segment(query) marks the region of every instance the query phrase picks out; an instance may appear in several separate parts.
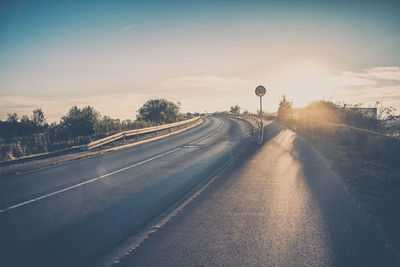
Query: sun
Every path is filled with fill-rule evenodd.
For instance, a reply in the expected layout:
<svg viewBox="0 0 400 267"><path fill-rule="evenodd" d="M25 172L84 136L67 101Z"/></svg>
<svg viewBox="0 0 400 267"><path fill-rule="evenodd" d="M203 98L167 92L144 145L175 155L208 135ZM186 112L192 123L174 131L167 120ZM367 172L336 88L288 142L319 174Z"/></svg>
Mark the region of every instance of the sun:
<svg viewBox="0 0 400 267"><path fill-rule="evenodd" d="M279 76L279 83L278 81L279 90L288 96L293 102L294 106L305 106L310 102L328 97L331 93L331 76L327 67L317 62L309 60L302 60L293 62L287 65Z"/></svg>

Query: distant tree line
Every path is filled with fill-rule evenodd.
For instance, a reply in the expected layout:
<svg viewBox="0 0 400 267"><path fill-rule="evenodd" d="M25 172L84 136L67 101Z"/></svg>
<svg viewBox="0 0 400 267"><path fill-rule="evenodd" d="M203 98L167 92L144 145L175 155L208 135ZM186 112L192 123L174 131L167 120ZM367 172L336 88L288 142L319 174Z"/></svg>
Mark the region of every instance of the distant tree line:
<svg viewBox="0 0 400 267"><path fill-rule="evenodd" d="M0 120L0 144L1 160L8 159L36 153L41 153L69 147L76 145L81 145L102 137L122 131L143 128L151 126L179 121L192 116L189 112L186 116L179 113L180 105L164 99L154 99L146 102L137 112L135 120L125 119L127 120L114 119L108 116L103 116L91 106L80 108L76 106L71 107L67 114L62 117L59 123L47 123L44 112L41 108L34 109L31 116L24 115L21 117L16 113L9 113L5 121Z"/></svg>
<svg viewBox="0 0 400 267"><path fill-rule="evenodd" d="M45 119L43 111L39 108L34 110L31 118L24 114L20 119L17 113L9 113L7 118L4 122L0 120L0 137L2 138L9 139L13 137L19 137L43 132L48 126Z"/></svg>

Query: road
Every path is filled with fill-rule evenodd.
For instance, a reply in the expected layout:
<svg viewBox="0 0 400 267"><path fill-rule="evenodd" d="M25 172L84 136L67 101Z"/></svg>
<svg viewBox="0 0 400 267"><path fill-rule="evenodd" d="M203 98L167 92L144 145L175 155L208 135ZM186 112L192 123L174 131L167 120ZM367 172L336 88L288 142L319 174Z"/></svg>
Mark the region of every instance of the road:
<svg viewBox="0 0 400 267"><path fill-rule="evenodd" d="M347 192L345 187L337 175L329 169L327 162L303 140L292 132L281 127L275 123L270 123L265 128L265 142L263 146L250 145L205 191L159 229L126 255L114 261L115 266L400 266L399 258L387 246L385 239L375 225Z"/></svg>
<svg viewBox="0 0 400 267"><path fill-rule="evenodd" d="M131 148L76 161L25 174L0 178L0 266L86 266L105 254L128 237L133 235L155 217L182 198L185 194L220 168L242 145L251 133L251 128L247 122L225 118L206 117L201 125L182 133L163 139Z"/></svg>

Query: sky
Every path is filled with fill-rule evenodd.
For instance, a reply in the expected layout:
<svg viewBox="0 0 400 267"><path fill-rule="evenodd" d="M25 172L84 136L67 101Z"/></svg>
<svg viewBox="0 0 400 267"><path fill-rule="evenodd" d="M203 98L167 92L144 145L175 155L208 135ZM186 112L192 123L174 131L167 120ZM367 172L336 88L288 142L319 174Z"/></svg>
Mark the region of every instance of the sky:
<svg viewBox="0 0 400 267"><path fill-rule="evenodd" d="M1 0L0 5L0 119L6 119L7 113L32 114L33 109L42 107L48 122L57 121L74 105L81 106L93 105L101 114L122 119L134 119L139 108L149 99L162 98L181 103L181 112L210 112L228 110L230 106L238 104L244 110L256 112L259 101L253 90L260 84L268 89L263 99L263 109L274 113L283 94L297 107L306 106L309 102L321 99L350 104L362 103L366 107L375 106L377 101L400 110L400 1L301 1L234 1L189 1L135 1L113 0L82 1Z"/></svg>

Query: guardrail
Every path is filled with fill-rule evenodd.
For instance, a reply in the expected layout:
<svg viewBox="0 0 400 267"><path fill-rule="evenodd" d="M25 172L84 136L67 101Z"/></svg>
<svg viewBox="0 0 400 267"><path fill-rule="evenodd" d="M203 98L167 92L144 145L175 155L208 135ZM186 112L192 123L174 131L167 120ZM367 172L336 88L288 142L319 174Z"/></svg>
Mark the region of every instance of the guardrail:
<svg viewBox="0 0 400 267"><path fill-rule="evenodd" d="M234 117L246 120L246 121L250 122L253 127L252 134L252 135L254 134L257 129L258 131L258 145L261 145L263 141L264 137L264 132L263 121L258 117L250 115L244 114L232 114L233 116Z"/></svg>
<svg viewBox="0 0 400 267"><path fill-rule="evenodd" d="M261 125L259 117L251 115L243 114L237 114L229 113L231 114L226 113L228 114L217 114L219 115L234 118L236 118L248 121L252 126L252 130L251 135L253 136L256 131L258 130L259 132L259 143L262 137L263 132L262 123Z"/></svg>
<svg viewBox="0 0 400 267"><path fill-rule="evenodd" d="M238 114L224 114L224 116L243 119L250 121L250 122L255 124L258 128L259 126L259 117L253 116L254 115Z"/></svg>
<svg viewBox="0 0 400 267"><path fill-rule="evenodd" d="M200 117L196 117L194 118L183 121L168 124L139 129L125 131L106 137L95 141L83 146L81 150L90 150L104 145L115 141L120 139L124 139L124 141L126 137L136 136L137 140L140 134L141 135L149 133L154 133L157 135L157 131L168 130L169 130L170 133L172 128L183 126L187 126L191 124L193 124L200 120Z"/></svg>

